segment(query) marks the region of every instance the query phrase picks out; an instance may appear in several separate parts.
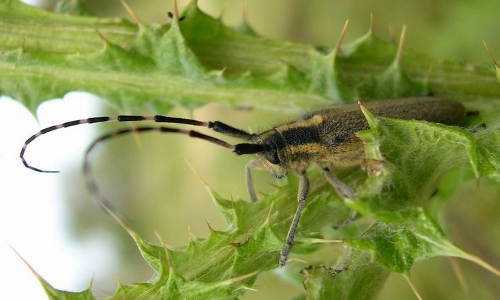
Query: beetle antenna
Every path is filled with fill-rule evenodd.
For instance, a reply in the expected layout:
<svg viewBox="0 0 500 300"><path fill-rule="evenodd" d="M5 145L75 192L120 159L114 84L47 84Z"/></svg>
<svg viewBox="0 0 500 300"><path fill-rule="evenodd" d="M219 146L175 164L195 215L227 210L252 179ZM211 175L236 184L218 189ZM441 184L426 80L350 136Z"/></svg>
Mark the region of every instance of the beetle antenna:
<svg viewBox="0 0 500 300"><path fill-rule="evenodd" d="M234 147L233 152L237 154L238 155L253 154L265 151L266 149L265 145L259 144L245 143L241 143L233 146Z"/></svg>
<svg viewBox="0 0 500 300"><path fill-rule="evenodd" d="M182 124L209 128L216 132L229 136L245 140L249 140L254 136L244 131L218 121L212 122L208 122L191 119L171 117L159 115L153 116L123 115L117 116L106 116L75 120L48 127L44 128L27 139L24 144L20 152L20 157L25 167L38 172L51 173L57 173L60 171L45 170L32 166L27 162L24 156L28 145L40 136L56 130L83 124L89 124L109 122L113 121L118 122L132 122L147 121L159 123L165 123ZM234 151L235 146L218 139L200 133L195 131L170 128L168 127L141 127L141 130L129 130L129 129L117 131L113 133L102 137L94 142L96 144L113 136L120 135L132 132L154 131L176 133L184 134L205 140Z"/></svg>
<svg viewBox="0 0 500 300"><path fill-rule="evenodd" d="M90 154L96 147L98 145L105 141L115 137L133 133L142 133L152 131L162 133L171 133L187 135L191 137L198 138L215 144L235 152L236 146L216 138L191 130L187 130L162 126L142 126L135 128L129 128L117 130L106 134L94 140L87 149L84 156L83 171L88 191L97 201L102 203L107 207L113 210L110 201L100 192L94 176L92 174L90 164Z"/></svg>

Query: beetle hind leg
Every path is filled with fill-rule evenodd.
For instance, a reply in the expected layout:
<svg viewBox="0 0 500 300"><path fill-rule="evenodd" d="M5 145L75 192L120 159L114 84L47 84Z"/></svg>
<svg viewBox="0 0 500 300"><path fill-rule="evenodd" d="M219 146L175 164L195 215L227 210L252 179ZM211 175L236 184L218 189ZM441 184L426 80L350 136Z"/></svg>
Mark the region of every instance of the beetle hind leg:
<svg viewBox="0 0 500 300"><path fill-rule="evenodd" d="M348 198L353 198L355 194L355 190L350 187L339 179L327 168L323 168L324 175L329 183L330 183L341 200L344 200ZM351 211L348 218L344 221L334 226L335 229L345 226L349 225L353 221L354 221L357 215L357 211Z"/></svg>
<svg viewBox="0 0 500 300"><path fill-rule="evenodd" d="M324 174L327 180L332 186L339 197L343 200L347 198L351 198L353 197L355 193L354 189L353 189L339 179L333 173L332 174L328 168L323 168Z"/></svg>

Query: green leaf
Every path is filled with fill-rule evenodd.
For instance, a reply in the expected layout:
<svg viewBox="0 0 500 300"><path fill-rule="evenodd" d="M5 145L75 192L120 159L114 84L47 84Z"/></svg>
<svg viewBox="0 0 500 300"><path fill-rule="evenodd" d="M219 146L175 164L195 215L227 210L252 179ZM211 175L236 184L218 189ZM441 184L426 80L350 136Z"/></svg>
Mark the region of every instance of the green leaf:
<svg viewBox="0 0 500 300"><path fill-rule="evenodd" d="M429 216L422 211L415 210L413 219L403 224L390 224L379 222L375 223L362 237L347 240L346 243L354 248L371 252L372 260L379 263L392 271L399 273L408 274L411 268L416 261L432 258L439 256L454 256L465 257L464 253L450 243L445 237L439 228Z"/></svg>
<svg viewBox="0 0 500 300"><path fill-rule="evenodd" d="M436 95L451 97L468 97L473 92L489 97L500 94L500 86L491 80L489 67L477 67L476 73L481 83L467 81L469 67L456 63L441 63L413 54L402 53L401 62L393 65L397 48L392 44L383 42L370 33L350 44L343 46L335 56L328 51L308 45L267 39L234 30L201 12L194 2L186 8L184 20L178 24L154 25L134 24L120 19L101 19L85 16L52 14L26 5L14 0L1 0L0 13L3 29L0 33L0 49L5 53L0 58L1 92L20 100L33 112L43 100L62 96L69 91L80 90L95 93L126 112L146 104L155 106L162 111L175 104L191 108L213 102L270 109L294 110L322 106L332 103L355 101L360 97L367 98L396 97L426 94L430 85ZM432 65L432 76L427 76ZM456 84L464 81L470 84ZM416 83L415 79L426 83ZM412 75L410 80L405 73Z"/></svg>
<svg viewBox="0 0 500 300"><path fill-rule="evenodd" d="M377 264L371 261L369 257L365 252L355 250L345 255L347 256L339 260L340 267L332 268L327 268L323 266L319 266L306 268L301 271L304 275L304 285L308 299L328 299L333 297L336 299L376 299L388 276L389 272Z"/></svg>
<svg viewBox="0 0 500 300"><path fill-rule="evenodd" d="M366 158L383 164L383 168L365 181L357 190L356 199L350 207L365 214L391 222L396 221L401 222L408 216L404 211L410 207L410 214L413 207L426 206L426 202L435 191L437 180L447 171L457 166L465 167L470 166L476 177L485 176L497 179L500 172L498 165L498 155L491 155L490 149L495 147L498 151L498 132L499 120L491 121L486 117L482 117L489 122L486 126L491 133L489 141L483 140L480 136L486 133L480 131L476 134L479 138L465 129L432 123L391 119L374 117L367 110L363 110L372 129L356 133L365 143Z"/></svg>
<svg viewBox="0 0 500 300"><path fill-rule="evenodd" d="M369 178L357 189L355 198L346 202L350 208L381 221L375 223L360 237L346 240L347 245L370 252L373 260L395 272L408 274L415 261L441 256L456 257L470 259L470 255L461 250L448 241L436 222L423 210L434 193L439 178L450 169L468 164L477 176L490 176L496 178L499 172L490 156L475 151L480 148L473 134L464 129L437 124L375 117L366 108L361 107L371 128L357 134L366 144L366 158L375 161L378 165L377 171L370 174ZM483 174L479 169L480 164L489 166Z"/></svg>

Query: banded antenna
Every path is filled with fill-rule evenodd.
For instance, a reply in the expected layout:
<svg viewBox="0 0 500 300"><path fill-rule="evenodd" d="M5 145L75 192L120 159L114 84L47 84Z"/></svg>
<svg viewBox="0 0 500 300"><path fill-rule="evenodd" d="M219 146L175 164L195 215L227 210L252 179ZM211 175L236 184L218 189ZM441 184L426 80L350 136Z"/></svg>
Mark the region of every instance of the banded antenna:
<svg viewBox="0 0 500 300"><path fill-rule="evenodd" d="M120 115L118 116L106 116L75 120L44 128L27 139L24 144L20 152L20 157L25 167L38 172L47 173L57 173L60 171L52 170L46 170L30 165L25 158L25 153L28 147L34 140L43 135L56 130L84 124L92 124L108 122L134 122L147 121L159 123L163 123L182 124L209 128L216 132L229 136L249 141L254 135L226 124L218 121L212 122L208 122L191 119L164 116L160 115L150 116L126 115ZM117 130L104 135L94 140L86 150L83 168L86 184L89 191L100 202L111 208L109 201L100 193L95 180L91 172L89 160L90 153L98 144L115 137L133 133L142 133L152 131L162 133L170 133L186 135L190 137L201 139L220 146L230 150L238 155L248 154L252 154L264 151L265 147L259 144L248 143L244 143L233 145L211 136L192 130L181 129L164 126L139 126L141 127L123 129Z"/></svg>

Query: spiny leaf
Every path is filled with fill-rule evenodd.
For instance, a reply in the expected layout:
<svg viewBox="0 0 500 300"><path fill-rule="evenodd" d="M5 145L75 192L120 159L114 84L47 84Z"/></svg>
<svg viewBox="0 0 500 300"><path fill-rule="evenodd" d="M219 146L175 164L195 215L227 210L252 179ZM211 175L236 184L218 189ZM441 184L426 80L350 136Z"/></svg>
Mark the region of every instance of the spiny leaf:
<svg viewBox="0 0 500 300"><path fill-rule="evenodd" d="M324 266L311 266L300 271L304 277L303 283L306 290L307 299L343 299L347 300L364 299L376 299L388 276L389 272L379 265L371 261L368 255L362 251L354 250L346 253L345 257L341 258L338 264L333 268L328 268Z"/></svg>
<svg viewBox="0 0 500 300"><path fill-rule="evenodd" d="M464 257L463 252L453 245L445 238L443 233L427 214L420 210L414 210L414 218L409 220L404 224L390 224L379 222L373 225L362 237L346 240L346 243L354 248L370 252L372 256L372 260L384 266L392 271L399 273L408 274L412 266L416 261L441 256L457 256Z"/></svg>
<svg viewBox="0 0 500 300"><path fill-rule="evenodd" d="M469 165L477 177L482 176L497 177L500 171L498 167L498 156L493 156L487 151L493 147L499 148L496 138L497 133L489 136L494 140L483 141L487 146L480 145L477 138L471 133L464 129L437 124L381 118L377 118L364 111L372 128L357 134L366 144L365 150L367 159L383 162L384 168L375 176L369 177L364 184L358 188L356 200L351 207L361 212L386 221L404 220L407 216L404 209L425 205L425 200L434 193L436 182L445 172L456 166L466 167ZM492 127L494 132L500 121L496 120L490 122L486 127ZM397 214L388 213L386 220L384 213L400 211ZM480 168L485 171L480 174Z"/></svg>
<svg viewBox="0 0 500 300"><path fill-rule="evenodd" d="M388 99L398 97L410 97L416 95L424 95L428 93L424 87L413 82L405 75L401 69L401 58L406 29L404 25L401 34L398 49L393 61L388 68L379 74L377 74L371 78L368 82L363 83L360 87L360 93L362 98L368 94L371 99L375 98Z"/></svg>
<svg viewBox="0 0 500 300"><path fill-rule="evenodd" d="M468 255L448 241L439 227L423 209L434 190L438 178L451 168L468 163L477 176L489 174L478 174L479 161L487 165L489 157L482 157L475 150L479 148L472 134L463 129L436 124L380 118L374 116L364 108L362 109L372 129L357 133L366 143L366 157L383 163L381 169L368 178L357 190L355 199L347 201L350 207L384 222L378 222L360 237L346 240L347 244L355 248L370 251L374 260L395 272L407 274L415 261L440 256L454 256L468 259ZM496 169L495 174L500 170Z"/></svg>
<svg viewBox="0 0 500 300"><path fill-rule="evenodd" d="M0 58L0 75L5 78L0 85L0 91L23 101L33 112L42 100L59 97L72 90L82 90L92 92L106 99L114 105L127 111L147 104L163 111L176 103L191 108L210 102L256 106L271 109L285 109L310 108L343 101L353 101L360 97L377 98L388 95L397 97L427 93L427 87L409 80L399 67L388 67L395 59L397 51L393 44L383 42L376 38L371 30L366 36L350 44L342 45L333 64L328 51L308 45L271 40L249 35L224 26L221 21L212 18L201 12L194 2L190 4L183 15L185 19L177 25L154 25L132 24L126 21L101 19L83 16L53 14L30 7L13 0L1 0L0 13L4 30L0 34L0 48L5 53ZM402 52L400 66L415 79L425 80L433 89L433 93L445 96L465 95L472 90L488 95L500 94L499 85L490 83L489 68L474 67L475 75L481 77L480 84L456 86L456 80L447 80L449 74L466 80L470 67L454 63L441 64L430 59Z"/></svg>

